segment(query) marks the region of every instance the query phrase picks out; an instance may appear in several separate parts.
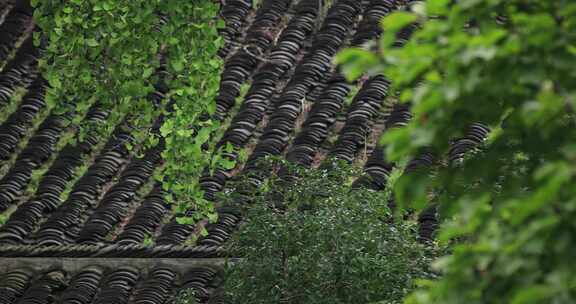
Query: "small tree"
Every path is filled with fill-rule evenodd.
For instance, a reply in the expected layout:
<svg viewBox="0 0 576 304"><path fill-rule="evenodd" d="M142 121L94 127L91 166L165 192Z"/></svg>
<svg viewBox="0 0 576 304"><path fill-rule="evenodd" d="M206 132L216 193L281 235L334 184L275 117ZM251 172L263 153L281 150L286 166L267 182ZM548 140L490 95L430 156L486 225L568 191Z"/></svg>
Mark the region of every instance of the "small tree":
<svg viewBox="0 0 576 304"><path fill-rule="evenodd" d="M382 299L387 303L399 303L408 292L414 288L414 278L435 277L428 269L432 251L417 243L413 223L393 223L390 218L386 195L365 190L351 190L345 168L329 171L299 171L297 181L291 184L273 179L254 199L246 214L246 221L232 245L232 250L244 260L230 267L224 287L227 299L232 303L368 303Z"/></svg>

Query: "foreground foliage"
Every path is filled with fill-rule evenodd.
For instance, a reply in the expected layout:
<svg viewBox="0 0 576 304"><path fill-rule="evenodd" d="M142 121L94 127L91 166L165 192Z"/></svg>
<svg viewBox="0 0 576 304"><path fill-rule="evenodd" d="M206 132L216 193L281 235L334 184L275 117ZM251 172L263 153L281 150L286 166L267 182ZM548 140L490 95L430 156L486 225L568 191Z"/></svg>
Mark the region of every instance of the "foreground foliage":
<svg viewBox="0 0 576 304"><path fill-rule="evenodd" d="M434 252L417 243L413 223L392 223L385 194L359 190L351 191L346 168L328 171L299 172L300 178L296 183L272 180L254 198L246 214L246 221L231 247L232 253L245 259L230 268L224 288L229 303L368 303L379 300L389 303L399 303L415 285L414 278L435 277L428 267Z"/></svg>
<svg viewBox="0 0 576 304"><path fill-rule="evenodd" d="M405 176L395 189L396 196L403 207L422 208L430 193L434 193L445 221L439 235L442 242L463 238L468 241L455 246L452 255L440 260L436 265L444 273L441 280L428 283L408 299L407 303L573 303L576 299L576 265L572 261L576 240L576 147L575 92L576 74L576 3L567 0L553 1L523 0L460 1L430 0L418 10L420 14L398 13L383 21L387 32L381 43L382 49L380 56L359 50L349 51L349 70L357 74L367 66L379 65L401 91L402 101L412 101L415 118L408 127L390 132L382 139L391 160L410 159L423 147L432 147L440 156L447 152L449 140L460 137L469 124L479 122L489 124L493 130L483 152L470 159L460 168L439 167L434 179L424 176ZM421 28L404 48L394 48L389 45L396 30L412 22L422 22Z"/></svg>

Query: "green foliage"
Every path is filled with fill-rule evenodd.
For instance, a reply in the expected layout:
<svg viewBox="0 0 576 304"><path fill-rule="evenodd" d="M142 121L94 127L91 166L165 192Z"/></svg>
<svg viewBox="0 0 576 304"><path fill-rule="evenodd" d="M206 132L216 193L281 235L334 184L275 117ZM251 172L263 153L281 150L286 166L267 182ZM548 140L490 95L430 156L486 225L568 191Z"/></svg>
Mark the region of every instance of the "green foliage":
<svg viewBox="0 0 576 304"><path fill-rule="evenodd" d="M576 84L576 2L567 0L551 1L527 0L464 0L460 1L430 0L416 14L402 13L392 15L383 22L386 32L381 41L380 66L400 91L402 100L413 104L414 119L406 128L390 131L382 139L391 160L411 159L421 147L431 147L440 154L448 152L448 139L461 137L467 126L475 122L482 122L491 126L493 130L483 152L471 157L460 168L440 167L434 178L419 178L397 184L396 189L397 197L401 206L411 206L432 191L436 193L445 222L440 232L440 240L444 242L460 239L468 240L453 247L453 254L438 261L437 266L444 274L441 280L427 283L406 301L413 303L574 303L576 299L576 265L572 262L576 241L576 162L575 129ZM421 23L421 28L403 48L391 48L398 27L414 21ZM350 62L349 70L363 70L363 66ZM426 191L413 191L416 181L418 188ZM370 59L354 60L362 63Z"/></svg>
<svg viewBox="0 0 576 304"><path fill-rule="evenodd" d="M191 288L187 289L183 289L179 290L175 297L174 304L197 304L198 302L197 297L196 299L197 294L195 290Z"/></svg>
<svg viewBox="0 0 576 304"><path fill-rule="evenodd" d="M203 153L202 145L208 144L219 127L218 123L201 118L202 114L212 114L215 109L214 97L217 90L222 63L216 54L222 42L216 30L223 23L217 20L218 5L209 0L188 1L172 0L145 0L123 1L99 0L85 1L33 0L32 4L36 7L34 16L48 42L46 53L40 64L44 76L51 86L47 98L48 103L61 111L87 108L96 100L113 112L104 128L111 129L122 119L129 119L130 125L140 142L157 143L159 139L150 132L153 123L162 112L167 116L159 133L165 138L166 149L163 154L166 164L164 172L158 176L179 201L187 205L195 203L200 215L205 211L210 211L209 204L203 200L197 181L203 168L211 163L212 153ZM166 86L167 92L162 106L155 105L147 98L157 85ZM168 114L165 105L169 99L175 103ZM165 60L165 73L161 72L161 60Z"/></svg>
<svg viewBox="0 0 576 304"><path fill-rule="evenodd" d="M388 303L399 303L406 294L415 287L414 278L434 277L427 267L435 251L416 243L413 223L392 223L385 194L363 190L350 190L350 168L340 167L335 170L325 171L298 171L299 179L293 184L273 179L259 190L246 214L246 222L230 246L234 255L244 259L230 267L224 286L227 299L232 303L366 303L377 301Z"/></svg>

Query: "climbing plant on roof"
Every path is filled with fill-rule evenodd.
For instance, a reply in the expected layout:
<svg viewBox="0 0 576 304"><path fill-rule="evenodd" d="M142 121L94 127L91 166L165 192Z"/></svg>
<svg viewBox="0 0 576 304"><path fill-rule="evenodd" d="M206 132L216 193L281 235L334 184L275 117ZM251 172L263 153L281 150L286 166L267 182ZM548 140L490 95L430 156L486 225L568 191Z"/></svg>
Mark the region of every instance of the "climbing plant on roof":
<svg viewBox="0 0 576 304"><path fill-rule="evenodd" d="M209 145L210 135L218 130L219 124L206 118L215 111L214 98L217 89L222 62L216 54L222 43L216 29L223 23L216 18L219 6L212 1L147 0L121 1L102 0L82 1L31 0L35 10L34 17L47 41L46 53L40 63L41 69L50 86L47 99L50 104L60 111L64 111L88 107L95 101L99 101L103 107L113 110L106 127L112 129L117 122L126 119L140 142L151 144L157 143L160 137L164 138L166 147L163 156L166 164L162 173L158 178L163 180L164 185L181 204L180 211L189 208L191 203L196 204L199 211L210 211L209 204L203 200L197 180L201 170L211 162L212 153L202 153L202 145ZM166 115L158 132L150 132L160 113ZM149 97L152 92L162 93L161 104L153 102ZM36 33L37 43L42 34Z"/></svg>
<svg viewBox="0 0 576 304"><path fill-rule="evenodd" d="M445 273L439 281L428 282L408 299L406 303L572 303L576 298L575 267L570 253L575 250L576 194L575 137L576 75L573 64L576 58L576 5L573 1L501 0L482 1L470 0L455 1L429 0L415 14L401 13L393 15L383 21L386 32L381 42L381 55L356 50L345 55L351 71L379 64L400 91L402 101L411 101L415 118L407 127L389 132L383 138L389 160L411 159L421 147L432 147L441 155L449 151L450 139L460 138L471 123L480 122L491 126L492 131L481 152L469 157L462 165L440 167L435 177L406 175L395 190L400 206L422 209L432 189L436 193L444 223L438 238L444 242L466 239L453 247L453 254L440 260L436 266ZM421 22L421 28L403 48L393 48L390 43L398 29L412 22Z"/></svg>

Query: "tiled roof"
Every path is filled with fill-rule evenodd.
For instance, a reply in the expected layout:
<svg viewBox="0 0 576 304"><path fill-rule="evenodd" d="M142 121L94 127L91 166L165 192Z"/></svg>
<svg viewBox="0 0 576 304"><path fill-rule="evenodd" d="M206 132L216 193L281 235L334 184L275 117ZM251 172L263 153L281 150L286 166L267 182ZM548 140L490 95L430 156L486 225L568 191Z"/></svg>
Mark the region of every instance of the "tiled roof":
<svg viewBox="0 0 576 304"><path fill-rule="evenodd" d="M139 158L122 143L134 143L134 138L122 122L107 139L91 133L76 145L69 141L76 130L67 124L71 114L49 113L44 99L47 83L35 69L42 50L32 44L32 8L24 1L0 5L0 103L0 213L7 219L0 229L0 257L19 259L39 257L64 258L216 258L224 255L221 245L228 239L241 221L239 211L232 207L219 208L219 221L207 226L208 236L200 237L195 245L189 242L197 229L196 225L179 224L163 195L162 185L153 181L152 174L161 164L161 146L142 151L144 156ZM321 167L326 156L365 166L364 173L354 185L382 191L392 168L375 142L384 129L404 126L411 117L409 106L396 104L389 97L389 83L381 74L350 84L332 64L335 53L346 46L361 46L382 34L379 20L393 10L404 9L405 0L335 0L328 10L316 0L262 0L258 10L254 9L250 0L225 0L221 12L227 26L221 33L226 42L219 55L226 58L219 91L215 119L232 117L218 146L230 144L236 149L227 156L236 160L241 149L250 153L247 162L234 170L218 169L200 180L208 200L214 200L217 193L224 191L232 179L248 176L257 186L270 172L259 172L258 161L269 155L285 156L288 161L308 167ZM168 303L178 289L189 285L199 290L203 301L219 281L213 268L200 268L183 273L174 267L133 269L129 267L114 269L88 266L71 274L62 269L12 269L0 276L0 303L49 303L47 295L77 303L154 303ZM467 138L455 142L450 158L455 161L486 136L487 129L480 124L473 126ZM83 118L96 123L105 121L109 114L96 103ZM430 165L434 160L433 154L424 154L409 165L413 168ZM423 231L435 225L435 212L422 217ZM245 83L250 87L236 110L236 101ZM397 44L402 44L411 35L409 29L400 33Z"/></svg>

